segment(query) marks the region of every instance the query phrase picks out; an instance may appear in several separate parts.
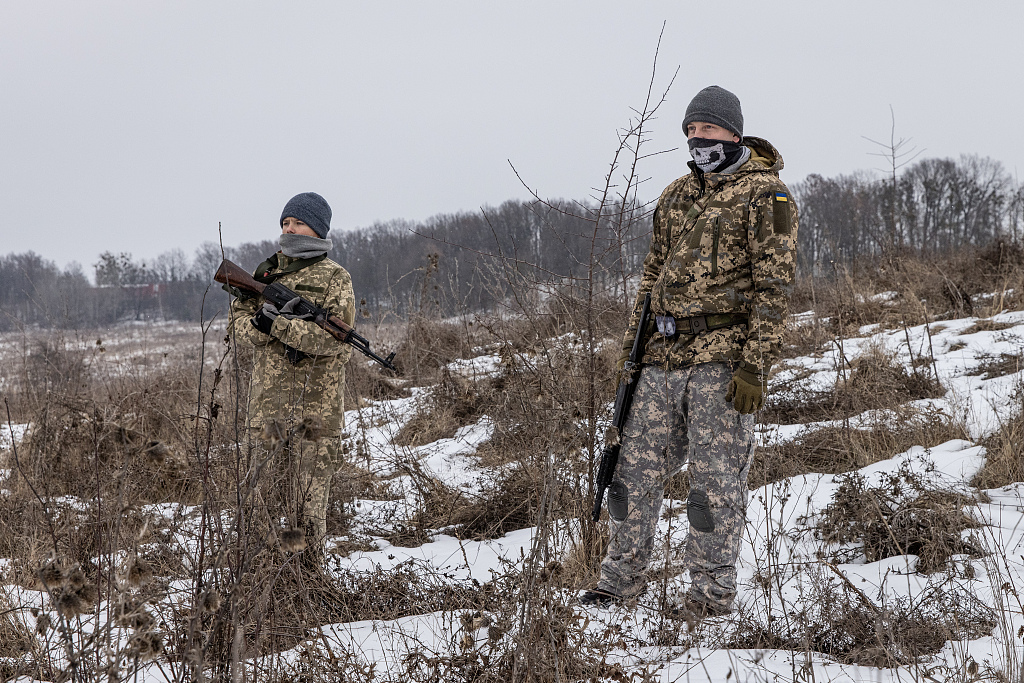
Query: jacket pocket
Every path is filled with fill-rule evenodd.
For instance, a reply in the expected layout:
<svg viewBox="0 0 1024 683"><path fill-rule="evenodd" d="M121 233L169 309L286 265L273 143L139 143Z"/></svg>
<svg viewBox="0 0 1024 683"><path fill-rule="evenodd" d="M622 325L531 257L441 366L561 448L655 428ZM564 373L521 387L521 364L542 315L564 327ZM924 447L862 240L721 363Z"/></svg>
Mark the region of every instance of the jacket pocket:
<svg viewBox="0 0 1024 683"><path fill-rule="evenodd" d="M716 216L713 223L712 232L711 266L711 278L717 277L719 271L718 256L720 237L720 217Z"/></svg>

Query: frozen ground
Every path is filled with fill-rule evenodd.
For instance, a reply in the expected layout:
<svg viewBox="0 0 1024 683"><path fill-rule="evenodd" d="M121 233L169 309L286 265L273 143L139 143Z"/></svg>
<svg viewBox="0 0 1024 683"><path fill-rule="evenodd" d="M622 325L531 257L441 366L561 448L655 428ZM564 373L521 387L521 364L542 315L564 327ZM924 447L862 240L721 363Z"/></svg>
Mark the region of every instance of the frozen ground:
<svg viewBox="0 0 1024 683"><path fill-rule="evenodd" d="M998 624L991 634L972 640L948 642L942 652L898 669L841 665L821 656L783 650L740 650L720 647L732 637L738 618L725 617L705 622L692 634L676 623L677 635L667 646L651 635L662 623L651 597L630 608L577 610L584 629L596 639L614 631L621 646L612 647L608 659L651 681L969 681L995 670L1019 672L1024 653L1018 633L1024 626L1024 615L1015 591L1024 584L1024 483L984 492L973 491L968 483L984 462L984 448L959 439L928 449L917 447L860 470L868 484L884 481L887 475L912 473L935 487L964 493L979 501L969 512L984 525L972 532L988 554L983 558L955 557L950 571L927 575L917 572L915 556L892 557L871 564L854 551L849 562L828 562L837 549L825 545L812 530L840 483L840 475L803 475L752 490L739 569L738 613L750 619L771 619L811 599L809 590L825 576L856 587L867 599L879 605L901 600L926 603L937 589L974 596L992 609ZM851 364L864 351L882 345L909 366L912 358L928 358L948 392L944 397L920 402L917 407L961 420L974 441L992 433L1011 413L1014 393L1022 387L1020 368L986 379L982 372L995 360L1019 357L1024 353L1024 312L999 314L981 326L978 319L963 319L892 331L869 327L823 354L791 359L775 381L787 382L798 376L801 387L822 390L834 385L842 356ZM477 446L489 437L493 426L486 417L460 430L454 437L416 448L397 448L390 439L414 411L423 391L409 398L368 404L346 415L352 440L361 440L373 471L389 478L393 491L405 497L392 501L356 501L354 528L383 530L415 508L418 493L402 467L412 462L450 486L476 492L488 475L473 458ZM521 568L535 541L535 529L522 529L490 541L461 541L439 530L418 548L395 547L382 537L373 538L375 549L354 552L333 562L334 571L381 571L410 562L460 585L491 580L495 575ZM472 631L468 642L458 612L437 612L394 620L342 623L323 626L320 640L337 652L350 652L399 681L411 654L449 654L457 641L470 650L486 647L487 626ZM657 542L659 563L676 563L687 525L682 501L666 501ZM501 359L485 355L453 364L451 371L474 379L496 373ZM829 423L808 425L759 425L761 444L782 442ZM43 594L19 590L22 606L44 607ZM169 672L150 666L138 680L165 681ZM667 592L681 590L685 576L668 579ZM765 591L762 577L772 569L776 589ZM878 421L878 414L851 417L851 424ZM303 657L302 647L285 654L285 660ZM0 450L10 438L10 429L2 430ZM34 622L26 608L21 614L30 628Z"/></svg>

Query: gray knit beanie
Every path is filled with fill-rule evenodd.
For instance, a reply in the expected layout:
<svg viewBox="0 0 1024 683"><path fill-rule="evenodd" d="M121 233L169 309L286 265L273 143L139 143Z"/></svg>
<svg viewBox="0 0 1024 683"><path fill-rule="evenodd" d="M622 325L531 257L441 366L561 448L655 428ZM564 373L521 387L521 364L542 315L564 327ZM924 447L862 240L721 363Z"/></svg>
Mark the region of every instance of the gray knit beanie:
<svg viewBox="0 0 1024 683"><path fill-rule="evenodd" d="M715 84L703 89L692 99L687 108L682 126L685 133L688 124L694 122L706 122L721 126L732 132L741 138L743 137L743 117L740 102L737 96Z"/></svg>
<svg viewBox="0 0 1024 683"><path fill-rule="evenodd" d="M281 215L280 222L283 226L284 218L291 217L296 218L306 224L322 239L326 237L330 229L330 222L332 215L331 208L323 197L313 192L308 192L296 195L288 201Z"/></svg>

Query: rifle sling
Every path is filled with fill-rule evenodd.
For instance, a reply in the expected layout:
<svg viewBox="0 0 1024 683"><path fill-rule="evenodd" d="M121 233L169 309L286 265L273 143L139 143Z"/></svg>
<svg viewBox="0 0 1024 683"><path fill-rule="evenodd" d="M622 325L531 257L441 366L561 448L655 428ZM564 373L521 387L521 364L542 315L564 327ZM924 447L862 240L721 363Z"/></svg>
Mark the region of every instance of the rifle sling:
<svg viewBox="0 0 1024 683"><path fill-rule="evenodd" d="M327 258L327 253L306 259L296 260L281 270L274 272L278 267L278 253L274 253L257 267L253 275L255 280L268 285L284 275L299 271L305 268L315 264Z"/></svg>

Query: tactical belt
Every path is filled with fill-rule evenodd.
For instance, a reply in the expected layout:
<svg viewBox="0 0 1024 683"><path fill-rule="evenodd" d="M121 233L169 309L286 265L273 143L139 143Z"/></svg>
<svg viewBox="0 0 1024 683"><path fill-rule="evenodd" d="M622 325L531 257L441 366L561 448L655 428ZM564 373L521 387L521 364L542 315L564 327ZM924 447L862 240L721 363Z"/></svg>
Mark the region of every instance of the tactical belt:
<svg viewBox="0 0 1024 683"><path fill-rule="evenodd" d="M672 316L655 316L657 330L666 338L673 337L678 333L696 335L704 332L747 323L749 319L748 315L743 313L726 313L695 316L687 318L676 318Z"/></svg>

